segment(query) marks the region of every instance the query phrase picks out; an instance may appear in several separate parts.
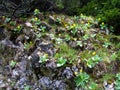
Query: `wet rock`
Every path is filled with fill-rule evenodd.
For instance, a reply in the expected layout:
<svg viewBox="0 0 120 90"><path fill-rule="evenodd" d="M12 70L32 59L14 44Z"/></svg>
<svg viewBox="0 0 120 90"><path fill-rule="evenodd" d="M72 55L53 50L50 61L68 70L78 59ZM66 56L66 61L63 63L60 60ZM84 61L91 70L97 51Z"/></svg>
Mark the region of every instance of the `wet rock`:
<svg viewBox="0 0 120 90"><path fill-rule="evenodd" d="M65 67L67 68L63 71L62 76L66 77L65 78L69 79L73 77L73 73L71 69L69 68L71 67Z"/></svg>
<svg viewBox="0 0 120 90"><path fill-rule="evenodd" d="M47 68L52 68L50 69L55 70L57 67L56 63L55 62L55 61L50 60L45 63L45 64Z"/></svg>
<svg viewBox="0 0 120 90"><path fill-rule="evenodd" d="M43 89L41 90L45 90L49 89L50 86L52 82L48 77L42 77L39 81L39 86Z"/></svg>
<svg viewBox="0 0 120 90"><path fill-rule="evenodd" d="M39 46L43 52L49 53L48 54L49 56L53 56L55 52L54 48L54 44L50 43L43 43L45 42L41 43L40 42Z"/></svg>
<svg viewBox="0 0 120 90"><path fill-rule="evenodd" d="M52 90L70 90L68 86L64 81L60 80L54 80L51 86Z"/></svg>
<svg viewBox="0 0 120 90"><path fill-rule="evenodd" d="M0 80L0 88L2 88L6 87L6 85L3 80Z"/></svg>
<svg viewBox="0 0 120 90"><path fill-rule="evenodd" d="M16 83L14 88L18 90L24 90L25 85L29 82L28 81L26 77L21 77L23 78L19 78L21 79L16 82L18 83Z"/></svg>
<svg viewBox="0 0 120 90"><path fill-rule="evenodd" d="M55 24L56 21L54 17L53 16L49 16L49 24Z"/></svg>

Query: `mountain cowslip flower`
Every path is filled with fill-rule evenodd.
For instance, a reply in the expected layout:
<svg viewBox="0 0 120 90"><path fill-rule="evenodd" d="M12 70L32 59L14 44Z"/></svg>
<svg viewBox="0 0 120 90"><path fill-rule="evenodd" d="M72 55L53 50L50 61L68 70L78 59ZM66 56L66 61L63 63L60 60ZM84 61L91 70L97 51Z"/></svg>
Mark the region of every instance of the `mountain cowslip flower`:
<svg viewBox="0 0 120 90"><path fill-rule="evenodd" d="M96 52L93 52L92 55L96 55Z"/></svg>

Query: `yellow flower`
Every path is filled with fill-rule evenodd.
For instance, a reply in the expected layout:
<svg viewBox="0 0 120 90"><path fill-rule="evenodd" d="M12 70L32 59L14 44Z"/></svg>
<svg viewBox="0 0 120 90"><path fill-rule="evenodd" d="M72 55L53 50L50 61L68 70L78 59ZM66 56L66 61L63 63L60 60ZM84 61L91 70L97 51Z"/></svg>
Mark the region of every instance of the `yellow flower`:
<svg viewBox="0 0 120 90"><path fill-rule="evenodd" d="M84 24L84 21L81 21L82 24Z"/></svg>
<svg viewBox="0 0 120 90"><path fill-rule="evenodd" d="M81 74L83 72L83 68L81 68L80 71Z"/></svg>
<svg viewBox="0 0 120 90"><path fill-rule="evenodd" d="M96 53L97 52L93 52L92 55L95 55Z"/></svg>
<svg viewBox="0 0 120 90"><path fill-rule="evenodd" d="M87 61L87 66L89 66L89 63Z"/></svg>
<svg viewBox="0 0 120 90"><path fill-rule="evenodd" d="M102 22L102 25L104 25L104 22Z"/></svg>
<svg viewBox="0 0 120 90"><path fill-rule="evenodd" d="M58 35L61 36L61 34Z"/></svg>
<svg viewBox="0 0 120 90"><path fill-rule="evenodd" d="M78 40L76 39L78 38L73 38L74 41Z"/></svg>
<svg viewBox="0 0 120 90"><path fill-rule="evenodd" d="M17 28L20 29L20 26L18 24Z"/></svg>
<svg viewBox="0 0 120 90"><path fill-rule="evenodd" d="M74 28L73 25L69 28L73 29Z"/></svg>
<svg viewBox="0 0 120 90"><path fill-rule="evenodd" d="M37 16L35 19L36 20L38 20Z"/></svg>
<svg viewBox="0 0 120 90"><path fill-rule="evenodd" d="M77 24L73 24L73 27L77 26L75 25Z"/></svg>
<svg viewBox="0 0 120 90"><path fill-rule="evenodd" d="M75 71L74 73L77 77L78 72Z"/></svg>
<svg viewBox="0 0 120 90"><path fill-rule="evenodd" d="M102 20L100 19L102 18L98 18L98 21Z"/></svg>

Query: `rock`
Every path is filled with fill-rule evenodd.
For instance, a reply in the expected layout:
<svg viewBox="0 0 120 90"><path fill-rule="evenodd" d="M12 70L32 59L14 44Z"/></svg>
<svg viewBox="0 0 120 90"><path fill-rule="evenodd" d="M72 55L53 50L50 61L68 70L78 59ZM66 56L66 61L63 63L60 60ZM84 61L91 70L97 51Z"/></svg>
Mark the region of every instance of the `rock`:
<svg viewBox="0 0 120 90"><path fill-rule="evenodd" d="M27 22L24 24L28 27L33 27L32 23L28 22Z"/></svg>
<svg viewBox="0 0 120 90"><path fill-rule="evenodd" d="M49 89L49 88L52 83L52 81L47 77L42 77L39 81L39 86L43 89L41 90L45 90Z"/></svg>
<svg viewBox="0 0 120 90"><path fill-rule="evenodd" d="M115 90L114 87L114 82L110 84L107 83L107 81L104 81L103 85L105 90Z"/></svg>
<svg viewBox="0 0 120 90"><path fill-rule="evenodd" d="M65 67L67 68L63 71L62 76L66 77L65 78L69 79L73 77L73 73L71 69L69 68L71 67Z"/></svg>
<svg viewBox="0 0 120 90"><path fill-rule="evenodd" d="M70 90L68 86L64 81L60 80L54 80L51 87L52 87L52 90Z"/></svg>
<svg viewBox="0 0 120 90"><path fill-rule="evenodd" d="M24 86L28 83L28 81L26 77L22 77L21 79L20 77L20 81L19 79L15 85L15 89L20 90L24 90Z"/></svg>
<svg viewBox="0 0 120 90"><path fill-rule="evenodd" d="M55 62L55 61L50 60L45 63L46 67L51 69L54 70L58 67L57 66Z"/></svg>
<svg viewBox="0 0 120 90"><path fill-rule="evenodd" d="M0 40L2 40L6 38L6 35L4 27L0 27Z"/></svg>
<svg viewBox="0 0 120 90"><path fill-rule="evenodd" d="M49 16L49 24L55 24L56 22L55 18L53 16Z"/></svg>

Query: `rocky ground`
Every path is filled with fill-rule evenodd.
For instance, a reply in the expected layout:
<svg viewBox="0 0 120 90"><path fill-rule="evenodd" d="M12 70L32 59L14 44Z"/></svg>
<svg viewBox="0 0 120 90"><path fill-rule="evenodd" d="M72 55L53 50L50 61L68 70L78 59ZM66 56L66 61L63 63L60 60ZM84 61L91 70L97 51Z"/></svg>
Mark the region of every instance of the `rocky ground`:
<svg viewBox="0 0 120 90"><path fill-rule="evenodd" d="M109 31L105 27L103 22L100 27L97 20L92 17L88 17L83 15L77 16L72 17L64 15L58 15L53 13L45 14L41 13L36 10L33 16L24 17L20 18L13 18L11 19L7 17L3 16L1 17L0 26L0 86L1 90L83 90L82 84L76 85L75 79L80 73L85 72L90 75L90 76L97 86L97 89L86 89L89 90L105 90L102 88L106 88L106 90L110 90L114 90L114 78L110 78L110 85L107 85L109 80L107 78L106 80L100 79L109 72L109 74L115 74L119 71L119 67L120 61L114 61L118 58L114 57L109 57L116 54L119 49L114 47L110 42ZM97 57L96 61L94 61L86 60L93 57ZM103 85L104 80L107 82ZM113 87L110 89L106 86ZM116 70L117 67L117 72ZM87 82L82 82L85 83Z"/></svg>

